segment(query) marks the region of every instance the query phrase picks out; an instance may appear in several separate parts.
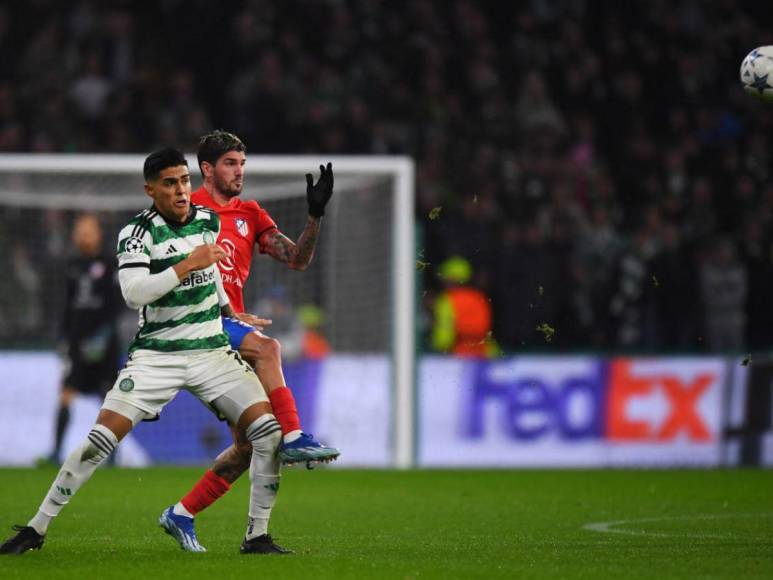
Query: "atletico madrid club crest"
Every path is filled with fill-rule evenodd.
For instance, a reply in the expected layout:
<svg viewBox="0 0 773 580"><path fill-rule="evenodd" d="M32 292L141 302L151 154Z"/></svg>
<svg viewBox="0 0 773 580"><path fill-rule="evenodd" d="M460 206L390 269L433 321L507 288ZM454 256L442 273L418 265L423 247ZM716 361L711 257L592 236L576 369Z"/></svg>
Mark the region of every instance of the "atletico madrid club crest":
<svg viewBox="0 0 773 580"><path fill-rule="evenodd" d="M238 231L243 237L247 237L249 233L249 229L246 220L240 218L236 218L235 223Z"/></svg>

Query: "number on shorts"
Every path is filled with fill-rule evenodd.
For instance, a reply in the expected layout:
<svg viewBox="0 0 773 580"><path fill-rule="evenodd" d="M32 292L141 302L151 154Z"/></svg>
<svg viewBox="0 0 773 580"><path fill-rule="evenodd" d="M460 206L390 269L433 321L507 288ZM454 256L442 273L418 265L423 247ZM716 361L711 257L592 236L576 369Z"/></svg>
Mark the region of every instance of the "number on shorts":
<svg viewBox="0 0 773 580"><path fill-rule="evenodd" d="M226 354L232 355L236 361L237 362L241 365L246 368L250 368L248 366L243 360L237 351L232 350L228 350Z"/></svg>

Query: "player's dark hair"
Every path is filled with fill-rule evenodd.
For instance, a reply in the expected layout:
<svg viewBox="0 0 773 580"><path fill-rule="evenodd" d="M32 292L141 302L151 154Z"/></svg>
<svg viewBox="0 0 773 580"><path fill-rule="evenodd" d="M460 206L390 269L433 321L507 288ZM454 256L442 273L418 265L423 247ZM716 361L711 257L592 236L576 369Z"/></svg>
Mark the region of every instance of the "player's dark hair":
<svg viewBox="0 0 773 580"><path fill-rule="evenodd" d="M187 161L183 153L176 149L170 147L155 151L146 157L143 168L143 174L146 182L154 180L158 177L161 171L170 167L175 167L183 165L188 166Z"/></svg>
<svg viewBox="0 0 773 580"><path fill-rule="evenodd" d="M200 138L197 153L199 167L201 170L202 162L207 162L214 166L219 158L226 153L233 151L242 152L246 153L246 147L239 137L232 133L219 129L204 135Z"/></svg>

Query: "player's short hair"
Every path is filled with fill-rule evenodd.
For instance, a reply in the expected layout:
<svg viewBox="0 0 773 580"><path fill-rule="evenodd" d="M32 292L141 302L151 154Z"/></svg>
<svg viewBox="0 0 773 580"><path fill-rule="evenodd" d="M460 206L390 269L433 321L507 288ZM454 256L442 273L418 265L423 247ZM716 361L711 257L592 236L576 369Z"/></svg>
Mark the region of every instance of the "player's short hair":
<svg viewBox="0 0 773 580"><path fill-rule="evenodd" d="M143 174L146 182L157 179L161 171L170 167L175 167L183 165L188 166L187 161L182 152L174 148L168 147L153 152L146 157L143 168Z"/></svg>
<svg viewBox="0 0 773 580"><path fill-rule="evenodd" d="M202 136L199 141L197 153L199 167L201 170L202 162L207 162L214 166L219 158L226 153L233 151L242 152L246 153L246 147L239 137L234 134L221 129L217 129Z"/></svg>

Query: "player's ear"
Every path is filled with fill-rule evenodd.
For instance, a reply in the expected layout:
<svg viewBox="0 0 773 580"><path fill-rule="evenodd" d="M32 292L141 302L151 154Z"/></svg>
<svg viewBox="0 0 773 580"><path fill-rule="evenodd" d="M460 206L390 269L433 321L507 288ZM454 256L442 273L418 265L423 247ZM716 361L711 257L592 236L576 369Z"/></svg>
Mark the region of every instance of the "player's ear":
<svg viewBox="0 0 773 580"><path fill-rule="evenodd" d="M146 182L144 185L144 189L146 194L150 197L154 199L154 189L152 185Z"/></svg>
<svg viewBox="0 0 773 580"><path fill-rule="evenodd" d="M211 177L213 174L213 169L214 169L212 164L206 161L203 161L200 166L201 171L204 177L204 178Z"/></svg>

